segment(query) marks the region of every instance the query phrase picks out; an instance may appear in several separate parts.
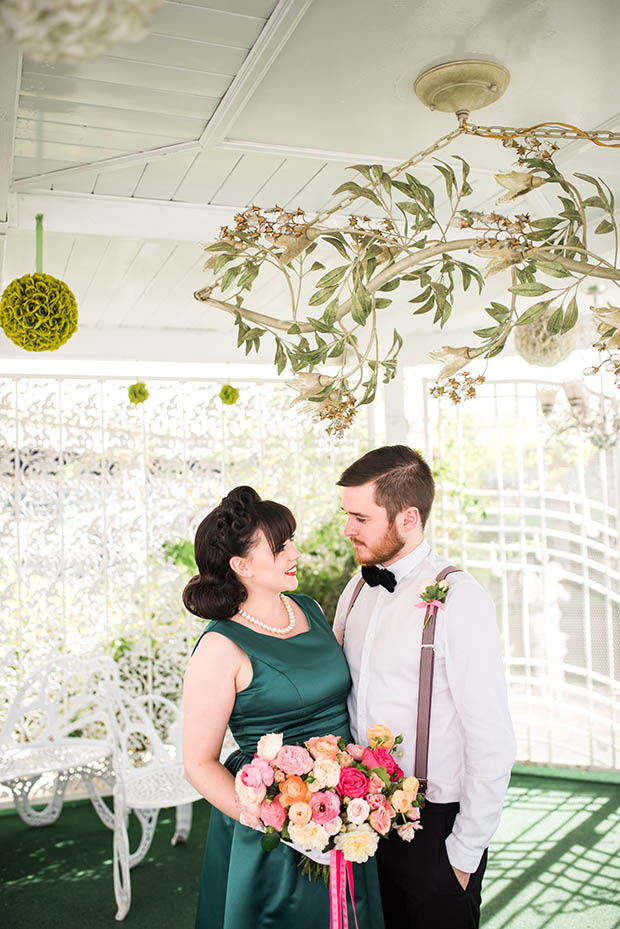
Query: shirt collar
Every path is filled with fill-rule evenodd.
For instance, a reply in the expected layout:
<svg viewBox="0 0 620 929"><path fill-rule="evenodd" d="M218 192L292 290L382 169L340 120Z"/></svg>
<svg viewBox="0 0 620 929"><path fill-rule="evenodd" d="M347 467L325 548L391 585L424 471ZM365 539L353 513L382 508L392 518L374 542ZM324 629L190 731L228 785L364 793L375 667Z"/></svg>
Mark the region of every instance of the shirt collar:
<svg viewBox="0 0 620 929"><path fill-rule="evenodd" d="M430 546L424 538L421 543L412 551L391 564L388 568L394 575L398 582L409 573L420 565L430 552Z"/></svg>

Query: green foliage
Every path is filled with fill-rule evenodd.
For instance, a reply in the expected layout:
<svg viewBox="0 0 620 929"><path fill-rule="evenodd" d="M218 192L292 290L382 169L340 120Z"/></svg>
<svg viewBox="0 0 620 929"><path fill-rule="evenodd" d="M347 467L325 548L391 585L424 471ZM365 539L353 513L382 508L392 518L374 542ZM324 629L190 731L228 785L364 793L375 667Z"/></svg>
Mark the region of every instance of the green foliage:
<svg viewBox="0 0 620 929"><path fill-rule="evenodd" d="M185 540L181 539L175 542L169 541L165 541L162 545L165 560L176 565L191 576L195 575L198 571L194 557L194 544L189 540Z"/></svg>

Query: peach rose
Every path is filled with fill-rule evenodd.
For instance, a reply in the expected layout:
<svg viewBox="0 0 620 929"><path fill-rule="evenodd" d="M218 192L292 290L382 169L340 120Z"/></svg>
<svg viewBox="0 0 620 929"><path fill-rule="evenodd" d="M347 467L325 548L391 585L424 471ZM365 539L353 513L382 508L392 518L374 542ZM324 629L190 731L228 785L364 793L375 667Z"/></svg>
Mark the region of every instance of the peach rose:
<svg viewBox="0 0 620 929"><path fill-rule="evenodd" d="M394 743L394 736L391 730L386 725L377 724L370 727L367 734L368 739L368 743L371 748L383 747L389 751L392 747Z"/></svg>
<svg viewBox="0 0 620 929"><path fill-rule="evenodd" d="M402 790L410 796L412 801L416 799L419 786L419 780L412 776L411 776L404 779L401 786Z"/></svg>
<svg viewBox="0 0 620 929"><path fill-rule="evenodd" d="M340 751L337 738L333 735L328 735L321 737L315 737L305 742L305 746L315 759L322 755L332 758L336 758Z"/></svg>
<svg viewBox="0 0 620 929"><path fill-rule="evenodd" d="M295 802L289 807L288 814L290 822L291 822L297 825L306 825L312 818L313 810L309 803L305 802Z"/></svg>
<svg viewBox="0 0 620 929"><path fill-rule="evenodd" d="M373 772L370 776L369 781L368 790L373 793L380 793L384 790L385 785L383 781L378 775Z"/></svg>
<svg viewBox="0 0 620 929"><path fill-rule="evenodd" d="M341 768L349 767L354 763L354 759L347 751L341 752L338 756L338 761Z"/></svg>
<svg viewBox="0 0 620 929"><path fill-rule="evenodd" d="M405 813L411 808L412 801L410 795L398 788L392 795L390 799L390 802L396 812Z"/></svg>
<svg viewBox="0 0 620 929"><path fill-rule="evenodd" d="M314 850L320 852L324 849L328 842L329 838L324 827L315 822L311 822L303 826L292 824L288 827L291 840L302 849L310 851Z"/></svg>
<svg viewBox="0 0 620 929"><path fill-rule="evenodd" d="M305 802L309 799L310 793L306 785L299 776L292 775L288 777L280 785L280 801L284 807L288 807L297 802Z"/></svg>
<svg viewBox="0 0 620 929"><path fill-rule="evenodd" d="M391 819L390 814L386 806L384 805L370 812L370 825L381 835L385 835L389 832L391 824Z"/></svg>
<svg viewBox="0 0 620 929"><path fill-rule="evenodd" d="M315 779L315 783L319 783L321 788L330 787L336 787L339 783L341 768L336 760L327 756L319 756L314 763L312 773Z"/></svg>
<svg viewBox="0 0 620 929"><path fill-rule="evenodd" d="M259 782L257 787L249 786L243 783L242 778L242 771L239 771L235 779L235 787L237 796L242 807L253 807L261 804L266 794L266 788L259 775Z"/></svg>
<svg viewBox="0 0 620 929"><path fill-rule="evenodd" d="M281 748L283 743L283 734L271 733L263 736L259 741L257 747L257 753L258 757L267 761L273 761Z"/></svg>
<svg viewBox="0 0 620 929"><path fill-rule="evenodd" d="M420 821L420 807L414 807L406 813L407 819L416 822Z"/></svg>

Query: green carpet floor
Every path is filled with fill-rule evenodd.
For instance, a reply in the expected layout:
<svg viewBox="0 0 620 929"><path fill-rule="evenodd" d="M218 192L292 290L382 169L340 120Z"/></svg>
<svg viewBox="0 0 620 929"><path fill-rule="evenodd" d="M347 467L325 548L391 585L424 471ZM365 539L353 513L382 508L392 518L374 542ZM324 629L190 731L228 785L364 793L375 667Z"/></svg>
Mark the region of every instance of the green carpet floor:
<svg viewBox="0 0 620 929"><path fill-rule="evenodd" d="M500 828L492 845L484 883L483 929L620 929L620 786L518 775L513 775ZM26 827L12 810L0 813L0 926L4 929L99 929L116 925L111 862L111 833L103 827L88 801L67 803L58 822L42 829ZM189 843L171 848L174 811L162 811L151 850L142 864L132 871L132 906L124 924L129 929L192 929L209 809L204 801L194 805L194 822ZM132 819L132 848L138 839Z"/></svg>

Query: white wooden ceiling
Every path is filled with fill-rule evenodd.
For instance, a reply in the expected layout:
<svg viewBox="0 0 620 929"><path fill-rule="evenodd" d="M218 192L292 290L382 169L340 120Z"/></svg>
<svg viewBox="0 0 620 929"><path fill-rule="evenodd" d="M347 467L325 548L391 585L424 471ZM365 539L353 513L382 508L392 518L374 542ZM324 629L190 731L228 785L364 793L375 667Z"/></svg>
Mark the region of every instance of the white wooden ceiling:
<svg viewBox="0 0 620 929"><path fill-rule="evenodd" d="M620 8L615 0L410 0L164 0L145 40L116 46L101 58L75 65L21 61L15 49L0 49L0 145L0 215L8 201L8 221L0 230L4 251L2 285L34 268L34 213L45 213L45 270L69 282L78 300L81 327L57 357L147 358L156 343L173 360L238 360L229 318L194 301L192 294L203 284L201 242L208 241L238 208L255 202L319 209L330 200L331 191L350 175L347 164L374 160L392 166L454 127L454 117L428 112L412 93L412 82L423 69L448 60L478 56L498 60L511 71L511 84L500 102L472 116L480 123L528 125L551 118L586 127L620 128L616 88L620 78L620 57L617 53ZM481 304L468 295L442 334L433 332L429 316L411 318L407 306L391 308L384 321L411 335L404 355L415 361L431 344L454 342L479 319ZM493 203L498 193L492 174L511 165L510 154L497 143L465 138L446 151L469 159L475 188L471 207ZM620 195L620 150L604 151L587 144L570 143L559 159L564 169L601 174ZM279 289L268 282L253 294L252 307L279 312ZM415 169L441 193L443 183L429 164ZM527 202L528 210L546 209L546 199L539 190ZM0 356L15 357L20 351L2 337Z"/></svg>

